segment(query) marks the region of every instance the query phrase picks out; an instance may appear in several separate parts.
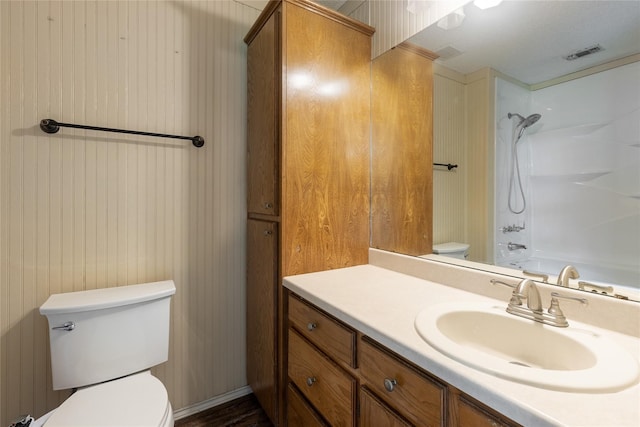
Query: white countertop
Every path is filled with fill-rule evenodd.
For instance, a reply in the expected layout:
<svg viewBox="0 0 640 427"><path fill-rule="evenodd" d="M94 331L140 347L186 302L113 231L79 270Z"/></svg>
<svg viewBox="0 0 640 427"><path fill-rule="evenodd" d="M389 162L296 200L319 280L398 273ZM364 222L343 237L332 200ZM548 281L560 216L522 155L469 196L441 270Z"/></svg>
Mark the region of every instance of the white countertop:
<svg viewBox="0 0 640 427"><path fill-rule="evenodd" d="M501 301L371 265L353 267L288 277L284 281L284 286L337 318L459 389L524 426L640 426L640 384L619 392L599 394L561 392L542 389L498 378L466 366L445 356L425 342L414 329L414 319L419 312L430 305L446 302L483 301L507 305L507 300ZM640 342L639 338L574 322L569 318L571 326L588 328L605 334L632 353L636 360L640 360Z"/></svg>

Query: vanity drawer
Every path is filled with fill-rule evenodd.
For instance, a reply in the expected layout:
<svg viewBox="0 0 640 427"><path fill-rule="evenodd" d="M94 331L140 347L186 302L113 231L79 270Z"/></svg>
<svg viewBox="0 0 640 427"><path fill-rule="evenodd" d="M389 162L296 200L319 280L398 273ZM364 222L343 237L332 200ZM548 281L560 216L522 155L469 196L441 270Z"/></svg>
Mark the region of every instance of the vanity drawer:
<svg viewBox="0 0 640 427"><path fill-rule="evenodd" d="M309 401L324 417L332 426L355 426L355 407L356 381L349 375L295 331L290 328L289 335L288 375L291 380Z"/></svg>
<svg viewBox="0 0 640 427"><path fill-rule="evenodd" d="M360 372L368 388L394 409L416 426L424 426L445 425L445 415L446 385L436 381L410 366L391 353L381 348L373 340L363 337L360 343L359 354Z"/></svg>
<svg viewBox="0 0 640 427"><path fill-rule="evenodd" d="M287 423L288 427L328 427L317 414L307 403L295 386L290 383L287 389Z"/></svg>
<svg viewBox="0 0 640 427"><path fill-rule="evenodd" d="M330 317L316 308L306 303L294 295L289 295L288 313L290 324L294 326L300 333L336 360L342 362L351 367L356 367L355 347L356 339L356 335L355 331L343 325L338 321Z"/></svg>
<svg viewBox="0 0 640 427"><path fill-rule="evenodd" d="M367 389L363 387L360 391L360 412L359 427L366 427L373 426L380 427L411 427L411 425L389 408L373 394Z"/></svg>

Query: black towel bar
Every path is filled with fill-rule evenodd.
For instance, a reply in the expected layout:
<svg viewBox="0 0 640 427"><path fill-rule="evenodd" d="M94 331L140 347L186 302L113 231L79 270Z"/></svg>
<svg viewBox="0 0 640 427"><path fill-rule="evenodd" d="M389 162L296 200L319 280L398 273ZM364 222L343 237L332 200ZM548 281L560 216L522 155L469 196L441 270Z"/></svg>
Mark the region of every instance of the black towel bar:
<svg viewBox="0 0 640 427"><path fill-rule="evenodd" d="M58 132L60 127L66 127L84 129L100 131L149 136L168 138L178 139L191 140L194 146L199 148L203 146L205 142L201 136L193 136L195 137L165 134L137 131L101 127L64 123L58 122L52 119L43 119L40 123L40 127L44 132L52 134Z"/></svg>
<svg viewBox="0 0 640 427"><path fill-rule="evenodd" d="M448 167L446 168L450 171L453 169L458 167L458 165L457 164L453 164L449 163L448 164L440 163L433 163L433 165L437 166L441 166Z"/></svg>

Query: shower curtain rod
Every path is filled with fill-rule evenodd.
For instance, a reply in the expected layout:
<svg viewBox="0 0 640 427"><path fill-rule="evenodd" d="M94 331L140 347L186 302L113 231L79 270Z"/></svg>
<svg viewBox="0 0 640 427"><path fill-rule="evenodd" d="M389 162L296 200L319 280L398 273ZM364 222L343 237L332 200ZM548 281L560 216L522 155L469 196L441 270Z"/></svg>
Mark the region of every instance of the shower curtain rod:
<svg viewBox="0 0 640 427"><path fill-rule="evenodd" d="M453 164L449 163L448 164L438 163L433 163L433 165L437 166L441 166L448 167L446 168L450 171L453 169L458 167L458 165L457 164Z"/></svg>
<svg viewBox="0 0 640 427"><path fill-rule="evenodd" d="M44 132L52 134L57 133L60 127L66 127L92 130L110 132L129 134L150 136L167 138L191 140L193 145L199 148L203 146L205 142L201 136L196 136L192 137L148 132L127 130L83 125L73 124L58 122L52 119L43 119L40 123L40 127Z"/></svg>

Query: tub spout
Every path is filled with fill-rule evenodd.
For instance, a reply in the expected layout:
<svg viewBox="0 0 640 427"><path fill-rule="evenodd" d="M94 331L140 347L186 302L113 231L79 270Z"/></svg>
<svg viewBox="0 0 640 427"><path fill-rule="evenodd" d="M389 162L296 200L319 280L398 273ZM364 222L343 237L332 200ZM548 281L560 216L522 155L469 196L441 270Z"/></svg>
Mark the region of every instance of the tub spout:
<svg viewBox="0 0 640 427"><path fill-rule="evenodd" d="M509 242L507 246L509 251L511 251L521 249L527 249L526 245L517 243Z"/></svg>

